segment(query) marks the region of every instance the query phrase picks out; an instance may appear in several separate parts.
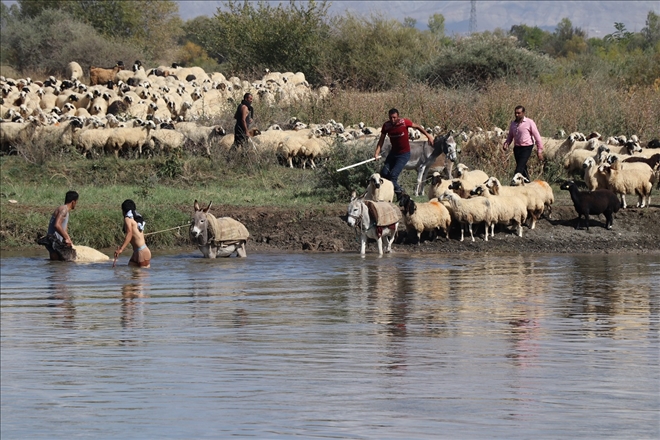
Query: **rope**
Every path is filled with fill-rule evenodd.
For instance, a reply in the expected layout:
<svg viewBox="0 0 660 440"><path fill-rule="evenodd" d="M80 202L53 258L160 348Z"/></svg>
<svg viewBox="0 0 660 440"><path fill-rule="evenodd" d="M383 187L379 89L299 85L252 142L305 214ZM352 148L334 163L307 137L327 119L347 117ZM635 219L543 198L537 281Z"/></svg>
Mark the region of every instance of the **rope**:
<svg viewBox="0 0 660 440"><path fill-rule="evenodd" d="M189 226L189 222L188 224L181 225L176 227L166 229L148 233L143 235L146 236L144 237L151 235L164 232L169 231L176 229L180 229L182 227Z"/></svg>

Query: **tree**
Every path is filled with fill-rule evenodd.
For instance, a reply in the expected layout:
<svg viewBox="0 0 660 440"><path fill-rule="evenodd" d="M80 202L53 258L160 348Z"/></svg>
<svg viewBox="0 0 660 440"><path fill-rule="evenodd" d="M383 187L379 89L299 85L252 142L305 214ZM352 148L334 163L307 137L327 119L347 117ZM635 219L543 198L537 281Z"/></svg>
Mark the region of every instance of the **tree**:
<svg viewBox="0 0 660 440"><path fill-rule="evenodd" d="M223 8L218 8L213 21L212 36L205 37L207 45L201 46L218 61L225 61L231 72L262 72L265 67L275 71L303 71L311 83L319 80L318 68L327 47L329 28L326 20L329 5L324 1L320 2L310 1L305 4L299 4L291 0L287 6L280 4L276 6L264 1L255 2L230 0L225 3Z"/></svg>
<svg viewBox="0 0 660 440"><path fill-rule="evenodd" d="M22 17L35 18L45 10L50 9L65 11L75 19L90 25L102 34L109 37L130 40L144 48L148 53L159 54L172 46L181 29L181 22L178 16L178 3L171 0L145 0L139 1L117 0L18 0Z"/></svg>
<svg viewBox="0 0 660 440"><path fill-rule="evenodd" d="M653 11L649 11L646 22L646 26L640 31L645 40L649 47L653 47L660 42L660 16Z"/></svg>
<svg viewBox="0 0 660 440"><path fill-rule="evenodd" d="M550 37L550 33L543 30L536 26L532 27L522 24L520 25L514 25L509 32L509 34L517 38L520 46L532 50L538 50L542 48L544 44Z"/></svg>
<svg viewBox="0 0 660 440"><path fill-rule="evenodd" d="M428 21L428 27L431 33L439 39L445 37L445 17L441 14L436 13L431 16Z"/></svg>
<svg viewBox="0 0 660 440"><path fill-rule="evenodd" d="M403 22L403 26L407 28L415 28L416 26L417 20L411 17L405 17Z"/></svg>
<svg viewBox="0 0 660 440"><path fill-rule="evenodd" d="M625 24L619 22L615 22L614 26L616 30L614 33L606 35L603 39L607 42L624 42L630 39L632 35L632 33L626 30Z"/></svg>
<svg viewBox="0 0 660 440"><path fill-rule="evenodd" d="M574 27L568 18L563 18L557 26L555 31L544 47L546 48L547 52L555 56L566 56L578 48L584 48L586 51L586 33L580 28ZM579 40L583 40L584 44L583 46Z"/></svg>
<svg viewBox="0 0 660 440"><path fill-rule="evenodd" d="M58 10L61 9L66 9L68 1L64 0L18 0L18 2L21 17L26 18L36 18L43 10L48 9Z"/></svg>

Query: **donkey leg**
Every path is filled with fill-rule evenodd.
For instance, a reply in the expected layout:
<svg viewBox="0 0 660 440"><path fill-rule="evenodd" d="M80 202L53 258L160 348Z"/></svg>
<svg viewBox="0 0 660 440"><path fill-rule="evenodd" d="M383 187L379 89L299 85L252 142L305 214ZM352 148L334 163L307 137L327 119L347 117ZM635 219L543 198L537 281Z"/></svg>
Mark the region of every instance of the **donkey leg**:
<svg viewBox="0 0 660 440"><path fill-rule="evenodd" d="M241 258L245 258L247 256L245 248L245 242L242 242L238 248L237 246L237 256Z"/></svg>
<svg viewBox="0 0 660 440"><path fill-rule="evenodd" d="M361 255L364 255L366 251L366 244L367 238L365 234L362 234L361 237L361 252L360 250Z"/></svg>
<svg viewBox="0 0 660 440"><path fill-rule="evenodd" d="M382 236L377 239L377 240L379 255L383 256L383 240Z"/></svg>

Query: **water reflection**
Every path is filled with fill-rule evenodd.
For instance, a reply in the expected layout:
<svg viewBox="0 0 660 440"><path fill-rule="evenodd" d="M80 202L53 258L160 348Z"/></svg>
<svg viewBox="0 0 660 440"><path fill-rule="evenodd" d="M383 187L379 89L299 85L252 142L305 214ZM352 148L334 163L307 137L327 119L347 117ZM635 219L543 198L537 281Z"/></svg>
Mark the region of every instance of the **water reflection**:
<svg viewBox="0 0 660 440"><path fill-rule="evenodd" d="M48 283L48 305L51 309L51 315L56 321L60 325L65 328L75 328L76 308L74 301L74 296L70 284L70 265L55 261L48 261L45 266L47 285Z"/></svg>
<svg viewBox="0 0 660 440"><path fill-rule="evenodd" d="M121 316L120 321L122 328L126 329L135 328L140 328L144 327L145 303L143 299L149 297L145 292L148 286L150 271L138 268L130 268L131 271L130 282L124 284L121 289L122 294L121 301Z"/></svg>
<svg viewBox="0 0 660 440"><path fill-rule="evenodd" d="M179 437L212 438L219 436L288 437L435 438L440 431L445 438L589 438L599 434L619 438L659 438L657 416L660 406L658 358L659 342L660 281L658 256L418 255L390 255L379 258L321 254L253 255L246 259L213 261L177 255L160 257L158 265L149 270L123 268L112 271L105 265L62 265L31 259L2 260L2 438L49 438L55 425L58 437L132 437L137 430L147 438Z"/></svg>

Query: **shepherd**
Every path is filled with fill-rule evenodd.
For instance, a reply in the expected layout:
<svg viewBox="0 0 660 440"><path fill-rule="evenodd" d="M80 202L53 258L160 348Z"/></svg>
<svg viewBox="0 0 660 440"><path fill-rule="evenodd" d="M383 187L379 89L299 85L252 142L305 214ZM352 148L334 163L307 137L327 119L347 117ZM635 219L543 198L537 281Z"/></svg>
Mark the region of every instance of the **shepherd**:
<svg viewBox="0 0 660 440"><path fill-rule="evenodd" d="M430 145L433 145L433 137L420 125L415 123L408 119L399 117L399 111L395 108L391 108L388 113L390 119L384 123L381 130L381 134L374 153L374 158L379 159L386 135L390 136L391 148L380 173L381 177L388 179L393 183L397 201L400 200L403 190L398 183L398 177L410 159L411 152L408 131L409 127L415 128L426 136Z"/></svg>
<svg viewBox="0 0 660 440"><path fill-rule="evenodd" d="M254 111L252 106L253 96L251 93L245 93L242 101L237 108L234 117L236 121L234 132L234 142L231 148L232 151L240 147L246 147L251 136L249 129L254 117Z"/></svg>
<svg viewBox="0 0 660 440"><path fill-rule="evenodd" d="M64 204L55 209L51 216L49 223L46 237L39 238L37 242L45 246L49 252L51 260L62 261L66 261L67 257L62 253L67 254L67 250L73 250L73 244L68 232L69 213L76 208L79 195L76 191L68 191L65 196Z"/></svg>

